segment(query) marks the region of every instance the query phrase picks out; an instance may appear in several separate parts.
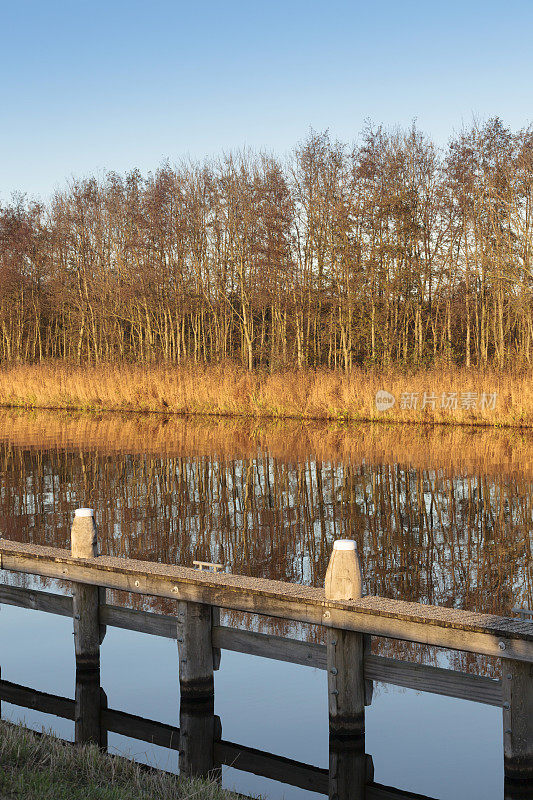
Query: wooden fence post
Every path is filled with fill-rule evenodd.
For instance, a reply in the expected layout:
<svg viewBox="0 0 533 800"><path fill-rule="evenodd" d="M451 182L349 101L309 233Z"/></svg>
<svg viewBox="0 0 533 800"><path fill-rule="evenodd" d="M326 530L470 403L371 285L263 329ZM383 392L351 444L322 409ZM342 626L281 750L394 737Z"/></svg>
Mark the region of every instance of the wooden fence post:
<svg viewBox="0 0 533 800"><path fill-rule="evenodd" d="M100 653L101 631L99 617L100 587L84 584L72 583L74 636L76 667L76 696L75 739L77 743L95 742L102 747L104 743L100 723L101 709L100 670ZM71 555L75 558L93 558L98 555L97 532L92 509L83 508L76 510L71 530Z"/></svg>
<svg viewBox="0 0 533 800"><path fill-rule="evenodd" d="M186 701L180 704L180 733L179 756L179 769L181 774L191 776L208 778L219 783L222 778L221 764L215 761L215 742L221 740L221 725L220 718L214 714L213 703L199 703L193 704Z"/></svg>
<svg viewBox="0 0 533 800"><path fill-rule="evenodd" d="M177 636L179 659L179 674L181 699L191 702L203 701L213 696L214 692L212 629L212 611L211 606L193 602L179 601L178 606Z"/></svg>
<svg viewBox="0 0 533 800"><path fill-rule="evenodd" d="M365 699L368 695L368 689L365 685L364 668L365 636L361 633L331 629L327 629L327 660L330 749L329 776L329 800L348 800L352 798L364 798L366 779L365 734ZM355 542L351 540L336 540L334 544L325 579L325 595L327 600L353 600L362 597L362 575Z"/></svg>
<svg viewBox="0 0 533 800"><path fill-rule="evenodd" d="M220 619L220 607L216 606L211 607L212 619L212 630L216 627L220 627L221 622ZM218 671L220 667L221 659L221 649L218 647L213 647L213 667L214 671Z"/></svg>
<svg viewBox="0 0 533 800"><path fill-rule="evenodd" d="M198 560L193 560L193 565L201 571L208 570L216 573L224 568L222 564L211 562L206 562ZM211 612L212 632L214 627L220 627L220 608L217 606L211 606ZM216 672L220 668L221 656L221 649L217 647L213 647L213 668Z"/></svg>
<svg viewBox="0 0 533 800"><path fill-rule="evenodd" d="M365 639L362 633L332 629L327 630L327 659L330 733L338 737L350 737L364 734L365 685L363 664L365 645ZM327 600L354 600L362 597L362 575L355 542L351 540L336 540L334 544L325 579L325 595Z"/></svg>
<svg viewBox="0 0 533 800"><path fill-rule="evenodd" d="M212 641L212 624L213 618L211 606L192 602L178 602L177 636L179 659L180 700L180 736L179 767L182 774L204 776L213 773L215 768L214 753L214 742L216 735L216 727L214 713L214 657Z"/></svg>
<svg viewBox="0 0 533 800"><path fill-rule="evenodd" d="M105 693L100 685L100 670L76 670L75 708L75 744L95 743L103 750L107 749L107 731L102 724L102 710L107 707L107 699Z"/></svg>
<svg viewBox="0 0 533 800"><path fill-rule="evenodd" d="M504 763L506 783L506 796L522 796L521 788L527 792L523 796L533 796L533 663L503 660L502 665L504 749Z"/></svg>

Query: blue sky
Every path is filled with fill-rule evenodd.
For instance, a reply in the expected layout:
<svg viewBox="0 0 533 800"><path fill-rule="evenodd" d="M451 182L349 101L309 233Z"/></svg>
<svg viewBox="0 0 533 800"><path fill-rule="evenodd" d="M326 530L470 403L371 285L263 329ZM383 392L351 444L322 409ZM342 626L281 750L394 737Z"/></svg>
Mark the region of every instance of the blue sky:
<svg viewBox="0 0 533 800"><path fill-rule="evenodd" d="M533 0L424 2L417 0L370 2L317 2L313 0L203 2L115 0L46 0L0 0L0 201L6 202L14 190L44 199L73 176L84 176L112 169L121 172L137 167L144 172L155 169L164 159L199 158L246 146L285 154L313 128L351 142L368 119L388 125L408 125L414 119L441 144L475 116L482 119L496 114L515 129L533 122Z"/></svg>

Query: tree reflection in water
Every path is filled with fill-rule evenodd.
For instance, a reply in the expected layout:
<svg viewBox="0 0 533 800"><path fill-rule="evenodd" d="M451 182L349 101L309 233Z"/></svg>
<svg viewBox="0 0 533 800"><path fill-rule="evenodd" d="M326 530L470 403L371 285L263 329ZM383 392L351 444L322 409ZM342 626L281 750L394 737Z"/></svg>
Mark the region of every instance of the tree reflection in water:
<svg viewBox="0 0 533 800"><path fill-rule="evenodd" d="M366 593L506 615L516 606L533 607L532 528L533 435L483 430L269 422L128 415L79 415L4 411L0 415L0 505L4 537L67 548L73 509L82 504L97 508L100 544L103 553L171 563L192 564L193 559L224 563L231 572L321 586L334 538L355 538L362 558ZM380 639L378 652L399 654L422 653L424 660L437 661L435 650ZM320 630L296 630L287 621L263 619L254 626L273 632L320 638ZM489 659L457 653L450 658L455 667L495 674ZM161 599L113 595L113 600L172 614L172 602ZM233 613L227 616L235 625L246 616Z"/></svg>

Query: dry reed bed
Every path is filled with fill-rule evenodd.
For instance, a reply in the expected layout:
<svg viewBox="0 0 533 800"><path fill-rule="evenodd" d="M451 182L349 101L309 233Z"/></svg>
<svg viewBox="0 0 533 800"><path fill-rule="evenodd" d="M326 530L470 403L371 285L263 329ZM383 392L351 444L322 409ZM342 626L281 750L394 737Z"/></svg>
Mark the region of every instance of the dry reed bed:
<svg viewBox="0 0 533 800"><path fill-rule="evenodd" d="M395 371L389 373L355 370L348 374L324 370L283 371L272 374L261 372L249 373L232 363L211 366L151 367L120 365L69 367L62 364L47 363L42 365L12 366L0 370L0 405L18 407L212 414L281 418L285 417L469 424L496 426L533 426L533 372L517 373L480 372L462 369L421 371L410 375ZM382 388L395 395L397 402L389 411L379 412L375 406L375 394ZM440 408L441 394L457 392L459 406L455 409ZM418 393L418 408L401 408L400 399L403 392ZM497 392L496 409L481 408L481 394ZM469 392L477 394L477 408L461 408L461 396ZM434 409L430 403L421 408L424 392L437 398Z"/></svg>
<svg viewBox="0 0 533 800"><path fill-rule="evenodd" d="M441 470L445 475L466 474L510 474L533 477L533 431L509 428L500 429L462 426L422 425L383 425L299 420L277 420L146 414L95 413L5 409L0 412L0 442L27 449L89 450L104 453L127 453L158 457L180 457L255 458L261 451L286 462L303 462L309 459L337 463L401 464L420 469Z"/></svg>

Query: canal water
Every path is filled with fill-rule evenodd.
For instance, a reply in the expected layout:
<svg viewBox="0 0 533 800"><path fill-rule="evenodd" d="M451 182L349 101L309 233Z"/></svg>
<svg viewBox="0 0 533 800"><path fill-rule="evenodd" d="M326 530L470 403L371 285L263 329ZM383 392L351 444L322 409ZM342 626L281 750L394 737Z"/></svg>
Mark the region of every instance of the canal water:
<svg viewBox="0 0 533 800"><path fill-rule="evenodd" d="M524 432L458 428L332 424L297 421L270 422L233 419L0 411L0 535L13 540L67 547L74 508L85 505L95 508L102 553L190 566L195 559L220 563L231 572L319 586L322 582L335 538L356 539L363 566L365 593L512 616L516 608L533 608L532 529L533 435ZM502 709L377 683L366 717L366 752L372 756L375 782L442 800L500 800L503 796ZM215 713L221 718L223 739L327 769L328 765L327 675L320 670L224 651L215 679ZM171 640L109 628L101 648L101 680L110 707L173 725L180 724L177 645ZM2 605L0 616L0 665L2 679L58 695L74 697L74 664L71 619ZM373 651L498 677L499 663L476 656L375 639ZM293 798L323 796L225 766L222 784L248 795ZM109 748L172 771L177 769L177 753L111 733ZM2 702L2 716L73 739L74 723ZM253 620L258 630L319 641L321 631L272 620ZM112 601L165 613L173 612L171 601L114 594ZM61 592L68 590L57 583L4 572L2 582ZM226 621L242 625L251 622L235 614Z"/></svg>

